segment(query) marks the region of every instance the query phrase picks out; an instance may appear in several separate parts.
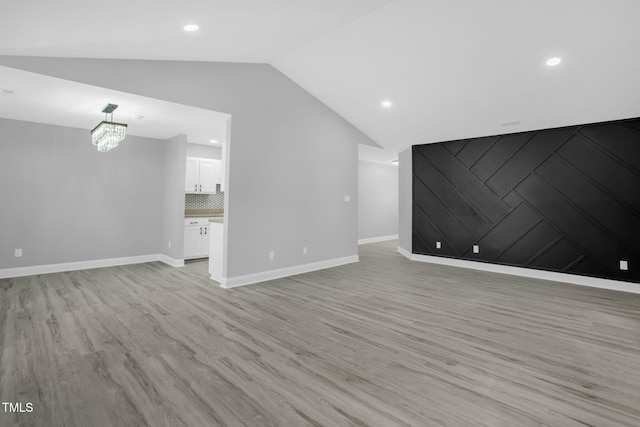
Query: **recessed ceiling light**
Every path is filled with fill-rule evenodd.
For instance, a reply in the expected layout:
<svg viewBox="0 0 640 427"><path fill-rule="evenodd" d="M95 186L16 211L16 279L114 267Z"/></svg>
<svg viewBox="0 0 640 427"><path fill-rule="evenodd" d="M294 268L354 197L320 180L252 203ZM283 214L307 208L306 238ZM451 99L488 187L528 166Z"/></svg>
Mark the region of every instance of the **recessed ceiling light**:
<svg viewBox="0 0 640 427"><path fill-rule="evenodd" d="M137 120L141 120L145 118L144 117L143 115L136 115L132 116L132 117Z"/></svg>
<svg viewBox="0 0 640 427"><path fill-rule="evenodd" d="M188 32L193 32L198 30L199 28L199 26L195 24L190 24L185 26L184 25L184 30Z"/></svg>
<svg viewBox="0 0 640 427"><path fill-rule="evenodd" d="M390 162L396 165L400 164L399 163L399 160L397 159L395 159Z"/></svg>
<svg viewBox="0 0 640 427"><path fill-rule="evenodd" d="M386 100L381 103L381 105L386 108L387 108L391 107L392 103L390 101Z"/></svg>
<svg viewBox="0 0 640 427"><path fill-rule="evenodd" d="M547 60L546 63L547 66L556 66L561 63L562 59L558 57L554 57Z"/></svg>
<svg viewBox="0 0 640 427"><path fill-rule="evenodd" d="M209 143L215 143L213 144L218 143L218 140L213 139L209 141L211 142Z"/></svg>

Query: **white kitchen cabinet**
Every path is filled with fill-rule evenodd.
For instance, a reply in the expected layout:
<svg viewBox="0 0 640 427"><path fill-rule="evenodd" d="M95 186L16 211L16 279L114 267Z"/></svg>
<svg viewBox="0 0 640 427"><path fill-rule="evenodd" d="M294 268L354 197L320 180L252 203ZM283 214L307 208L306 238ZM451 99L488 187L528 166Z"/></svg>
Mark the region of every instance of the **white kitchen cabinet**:
<svg viewBox="0 0 640 427"><path fill-rule="evenodd" d="M198 192L199 175L198 177L199 167L199 160L195 158L187 158L186 163L185 186L185 192Z"/></svg>
<svg viewBox="0 0 640 427"><path fill-rule="evenodd" d="M184 237L184 259L190 259L207 257L209 253L209 240L210 230L209 223L207 218L190 218L185 220Z"/></svg>
<svg viewBox="0 0 640 427"><path fill-rule="evenodd" d="M220 190L221 192L225 192L226 184L226 152L227 146L226 148L226 143L223 143L221 151L221 158L222 158L219 170L220 172Z"/></svg>
<svg viewBox="0 0 640 427"><path fill-rule="evenodd" d="M219 169L217 160L205 159L201 159L199 169L199 179L200 177L199 189L201 193L216 193L216 188L218 172Z"/></svg>
<svg viewBox="0 0 640 427"><path fill-rule="evenodd" d="M191 157L187 157L186 162L185 185L185 192L192 194L216 194L216 186L219 172L217 171L220 169L218 160Z"/></svg>
<svg viewBox="0 0 640 427"><path fill-rule="evenodd" d="M220 185L220 191L224 193L224 169L222 165L222 161L220 160L215 160L216 164L216 171L215 182Z"/></svg>

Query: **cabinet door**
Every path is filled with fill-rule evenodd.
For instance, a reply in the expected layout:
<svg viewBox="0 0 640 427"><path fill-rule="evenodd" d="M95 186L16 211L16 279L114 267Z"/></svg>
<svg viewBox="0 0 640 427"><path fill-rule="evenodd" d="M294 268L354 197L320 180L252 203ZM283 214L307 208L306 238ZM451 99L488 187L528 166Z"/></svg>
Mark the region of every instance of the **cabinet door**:
<svg viewBox="0 0 640 427"><path fill-rule="evenodd" d="M216 167L216 171L215 180L216 184L222 184L222 162L219 160L214 160Z"/></svg>
<svg viewBox="0 0 640 427"><path fill-rule="evenodd" d="M210 228L209 226L205 226L204 228L203 226L202 247L202 252L201 252L203 256L209 256L210 242L210 238L209 236L210 232Z"/></svg>
<svg viewBox="0 0 640 427"><path fill-rule="evenodd" d="M201 159L199 165L199 184L198 188L199 192L204 193L216 193L216 184L217 164L215 160Z"/></svg>
<svg viewBox="0 0 640 427"><path fill-rule="evenodd" d="M202 255L202 240L203 226L190 226L184 228L184 258L187 259L192 258L196 258Z"/></svg>
<svg viewBox="0 0 640 427"><path fill-rule="evenodd" d="M193 193L198 191L198 169L199 163L197 159L193 158L187 158L186 163L185 186L185 192L189 193Z"/></svg>
<svg viewBox="0 0 640 427"><path fill-rule="evenodd" d="M220 166L220 175L221 179L220 186L220 190L221 192L225 192L226 182L225 178L226 170L226 143L223 143L222 148L222 158Z"/></svg>

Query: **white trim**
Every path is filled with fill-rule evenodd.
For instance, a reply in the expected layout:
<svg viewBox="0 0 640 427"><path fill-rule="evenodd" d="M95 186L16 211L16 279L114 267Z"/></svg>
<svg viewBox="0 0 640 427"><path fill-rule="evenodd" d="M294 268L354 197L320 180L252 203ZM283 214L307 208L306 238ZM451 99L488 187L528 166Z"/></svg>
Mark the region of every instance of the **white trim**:
<svg viewBox="0 0 640 427"><path fill-rule="evenodd" d="M413 260L413 254L409 251L399 246L397 248L397 252L398 252L407 258L411 260Z"/></svg>
<svg viewBox="0 0 640 427"><path fill-rule="evenodd" d="M0 269L0 279L62 272L89 269L135 264L160 261L174 267L179 267L184 265L184 260L179 260L171 258L163 254L146 255L106 259L92 260L66 263L52 264L23 267Z"/></svg>
<svg viewBox="0 0 640 427"><path fill-rule="evenodd" d="M294 266L241 276L220 279L212 278L212 280L219 281L222 288L230 288L252 284L315 271L352 263L359 262L359 255L355 255L345 257Z"/></svg>
<svg viewBox="0 0 640 427"><path fill-rule="evenodd" d="M184 267L185 263L185 259L176 259L168 256L164 254L159 254L157 260L162 262L170 266L178 268L180 267Z"/></svg>
<svg viewBox="0 0 640 427"><path fill-rule="evenodd" d="M396 233L395 235L391 235L375 237L371 238L361 239L358 240L358 245L365 244L380 242L392 240L397 240L399 236Z"/></svg>
<svg viewBox="0 0 640 427"><path fill-rule="evenodd" d="M546 271L526 268L509 266L487 263L457 259L414 254L398 246L397 251L410 260L458 267L477 270L544 280L559 282L626 292L640 294L640 284L622 281L590 277L564 273Z"/></svg>

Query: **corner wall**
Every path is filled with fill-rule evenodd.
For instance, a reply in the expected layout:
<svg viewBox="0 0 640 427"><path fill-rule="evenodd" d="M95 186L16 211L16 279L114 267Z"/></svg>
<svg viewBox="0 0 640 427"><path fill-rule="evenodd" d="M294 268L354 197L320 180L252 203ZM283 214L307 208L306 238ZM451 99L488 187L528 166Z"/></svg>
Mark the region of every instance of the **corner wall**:
<svg viewBox="0 0 640 427"><path fill-rule="evenodd" d="M398 247L408 253L412 253L412 205L413 201L412 188L412 182L413 178L412 169L412 148L399 153L399 230L399 240Z"/></svg>
<svg viewBox="0 0 640 427"><path fill-rule="evenodd" d="M187 135L178 135L165 141L164 160L163 186L164 192L162 211L156 213L163 218L162 231L162 238L159 244L160 252L168 257L171 264L180 265L184 257L184 219L185 207L184 184L186 168L187 140Z"/></svg>

